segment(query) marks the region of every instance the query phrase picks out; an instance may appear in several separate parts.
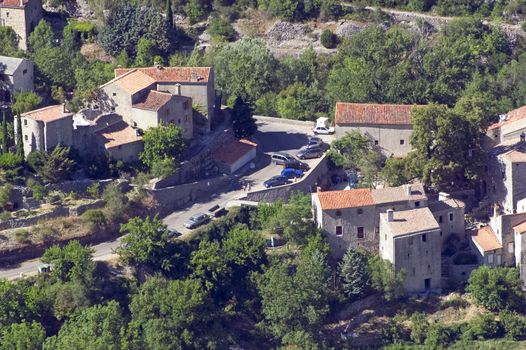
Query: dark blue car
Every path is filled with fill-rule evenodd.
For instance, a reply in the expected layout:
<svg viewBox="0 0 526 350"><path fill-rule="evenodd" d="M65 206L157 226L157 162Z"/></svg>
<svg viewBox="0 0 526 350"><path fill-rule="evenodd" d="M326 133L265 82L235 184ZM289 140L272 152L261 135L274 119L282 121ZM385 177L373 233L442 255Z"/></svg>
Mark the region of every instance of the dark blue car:
<svg viewBox="0 0 526 350"><path fill-rule="evenodd" d="M288 178L284 176L280 175L276 176L275 176L268 180L263 183L264 187L267 188L283 185L288 183Z"/></svg>
<svg viewBox="0 0 526 350"><path fill-rule="evenodd" d="M289 179L302 177L304 174L305 173L301 170L292 168L286 168L282 170L281 175L282 176L289 178Z"/></svg>

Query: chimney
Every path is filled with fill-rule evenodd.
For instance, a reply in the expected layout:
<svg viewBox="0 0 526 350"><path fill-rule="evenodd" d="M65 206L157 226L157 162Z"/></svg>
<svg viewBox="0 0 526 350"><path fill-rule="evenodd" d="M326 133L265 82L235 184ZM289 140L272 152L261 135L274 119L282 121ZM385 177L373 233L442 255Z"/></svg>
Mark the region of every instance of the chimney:
<svg viewBox="0 0 526 350"><path fill-rule="evenodd" d="M321 188L322 187L318 186L317 185L316 190L317 193L322 192Z"/></svg>
<svg viewBox="0 0 526 350"><path fill-rule="evenodd" d="M499 212L499 206L496 202L493 207L493 217L497 218L496 217L498 216Z"/></svg>
<svg viewBox="0 0 526 350"><path fill-rule="evenodd" d="M20 7L24 7L24 0L20 0Z"/></svg>
<svg viewBox="0 0 526 350"><path fill-rule="evenodd" d="M524 131L520 134L520 142L524 143L526 140L526 135Z"/></svg>
<svg viewBox="0 0 526 350"><path fill-rule="evenodd" d="M178 83L175 85L176 89L176 95L179 95L180 97L181 93L181 84Z"/></svg>
<svg viewBox="0 0 526 350"><path fill-rule="evenodd" d="M404 184L405 190L405 192L407 196L411 196L412 192L412 188L410 184L406 184L405 186Z"/></svg>
<svg viewBox="0 0 526 350"><path fill-rule="evenodd" d="M394 211L391 209L389 209L386 211L387 215L387 221L389 222L393 222L394 220Z"/></svg>

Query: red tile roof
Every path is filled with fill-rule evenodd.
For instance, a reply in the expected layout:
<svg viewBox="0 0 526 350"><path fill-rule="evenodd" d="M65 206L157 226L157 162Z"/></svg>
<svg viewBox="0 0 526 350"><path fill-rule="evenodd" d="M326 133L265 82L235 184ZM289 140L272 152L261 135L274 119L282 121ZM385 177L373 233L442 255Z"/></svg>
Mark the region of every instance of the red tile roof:
<svg viewBox="0 0 526 350"><path fill-rule="evenodd" d="M370 189L352 189L350 190L331 191L317 192L316 194L320 200L321 209L325 210L329 210L349 208L368 206L375 205Z"/></svg>
<svg viewBox="0 0 526 350"><path fill-rule="evenodd" d="M135 142L142 140L142 137L137 135L135 130L123 121L120 121L101 130L96 133L104 139L105 148L107 149L118 146Z"/></svg>
<svg viewBox="0 0 526 350"><path fill-rule="evenodd" d="M480 248L484 252L491 251L499 249L502 249L502 244L498 240L491 226L484 226L476 231L472 237L474 241Z"/></svg>
<svg viewBox="0 0 526 350"><path fill-rule="evenodd" d="M133 108L145 109L146 110L157 111L169 102L173 96L172 94L151 90L142 100L137 103L133 104Z"/></svg>
<svg viewBox="0 0 526 350"><path fill-rule="evenodd" d="M513 227L514 230L518 233L522 233L526 232L526 221L524 222L523 222Z"/></svg>
<svg viewBox="0 0 526 350"><path fill-rule="evenodd" d="M129 94L133 94L142 90L150 86L155 83L154 79L143 73L135 70L132 70L122 75L103 85L103 87L109 84L114 82L118 86Z"/></svg>
<svg viewBox="0 0 526 350"><path fill-rule="evenodd" d="M132 68L143 73L151 77L157 82L196 82L207 83L210 75L211 67L164 67L160 68L154 67L148 67L144 68ZM115 68L115 77L118 77L133 69L130 68Z"/></svg>
<svg viewBox="0 0 526 350"><path fill-rule="evenodd" d="M258 146L257 144L248 140L244 139L239 139L233 138L214 151L213 156L217 160L226 164L231 165Z"/></svg>
<svg viewBox="0 0 526 350"><path fill-rule="evenodd" d="M28 4L30 0L23 0L21 5L21 1L19 0L0 0L0 7L11 7L22 8L26 6Z"/></svg>
<svg viewBox="0 0 526 350"><path fill-rule="evenodd" d="M21 115L23 117L38 121L49 122L65 118L71 117L74 115L64 109L64 105L52 105L39 109L27 112Z"/></svg>
<svg viewBox="0 0 526 350"><path fill-rule="evenodd" d="M526 153L520 151L514 150L512 150L502 156L514 163L521 163L526 162Z"/></svg>
<svg viewBox="0 0 526 350"><path fill-rule="evenodd" d="M506 120L501 121L493 124L488 127L488 130L493 130L491 129L499 128L507 124L509 124L515 122L524 118L526 118L526 106L523 106L519 108L511 111L506 114L507 115Z"/></svg>
<svg viewBox="0 0 526 350"><path fill-rule="evenodd" d="M336 104L335 121L336 125L355 124L372 124L395 125L412 125L411 114L413 107L424 107L421 105L404 105L382 104L345 103L339 102Z"/></svg>

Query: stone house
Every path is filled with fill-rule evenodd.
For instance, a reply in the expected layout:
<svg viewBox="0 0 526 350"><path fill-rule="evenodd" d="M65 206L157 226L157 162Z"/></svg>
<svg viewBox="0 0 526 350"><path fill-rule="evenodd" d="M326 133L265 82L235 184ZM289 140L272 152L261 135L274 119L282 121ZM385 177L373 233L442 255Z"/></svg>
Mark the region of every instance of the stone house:
<svg viewBox="0 0 526 350"><path fill-rule="evenodd" d="M158 67L134 68L119 68L115 69L115 79L111 82L116 82L122 77L128 76L131 72L135 72L132 77L129 77L124 80L136 80L141 83L130 93L135 93L142 89L154 90L167 93L178 96L185 96L191 99L190 106L190 111L193 105L201 113L194 113L193 117L195 126L202 132L208 133L215 121L216 113L216 98L214 76L214 72L212 67L168 67L156 66ZM128 97L122 96L122 91L106 91L109 83L103 86L109 100L116 100L117 108L122 105L123 99L127 101ZM124 111L114 110L124 116ZM134 99L133 103L137 103Z"/></svg>
<svg viewBox="0 0 526 350"><path fill-rule="evenodd" d="M355 189L336 191L328 191L313 193L312 198L314 217L318 227L323 231L330 245L332 255L337 258L341 258L349 247L362 247L370 252L378 250L379 234L379 214L389 209L399 211L427 206L427 198L422 185L406 185L398 187L379 189Z"/></svg>
<svg viewBox="0 0 526 350"><path fill-rule="evenodd" d="M99 140L99 144L104 145L104 151L116 160L121 160L125 162L130 162L137 161L139 154L143 151L144 147L141 135L137 131L137 129L131 128L128 124L121 120L98 131L95 134Z"/></svg>
<svg viewBox="0 0 526 350"><path fill-rule="evenodd" d="M30 34L43 17L42 0L0 0L0 26L6 26L10 27L15 31L19 38L19 48L26 51L28 47L28 39Z"/></svg>
<svg viewBox="0 0 526 350"><path fill-rule="evenodd" d="M21 115L22 130L24 147L24 153L26 156L31 152L36 150L49 152L59 144L69 146L73 145L73 114L67 111L64 105L53 105L25 113ZM15 132L17 129L15 117Z"/></svg>
<svg viewBox="0 0 526 350"><path fill-rule="evenodd" d="M382 258L391 262L396 270L405 272L403 285L407 293L416 293L430 291L441 291L441 246L440 227L429 208L416 208L411 210L395 211L390 209L380 215L380 230L379 253Z"/></svg>
<svg viewBox="0 0 526 350"><path fill-rule="evenodd" d="M484 145L487 150L500 144L505 144L517 139L521 133L526 131L526 106L522 106L503 115L499 116L500 121L491 125L487 129L484 141Z"/></svg>
<svg viewBox="0 0 526 350"><path fill-rule="evenodd" d="M16 58L12 57L0 56L0 104L7 104L12 102L14 93L22 91L33 91L34 71L33 62L27 59Z"/></svg>
<svg viewBox="0 0 526 350"><path fill-rule="evenodd" d="M423 107L416 105L369 104L355 103L347 103L337 102L335 110L335 129L336 137L340 138L350 131L358 131L362 134L370 137L374 144L385 156L404 157L411 151L411 146L410 142L413 129L411 114L413 108Z"/></svg>
<svg viewBox="0 0 526 350"><path fill-rule="evenodd" d="M461 201L449 197L449 195L441 193L438 201L430 202L428 206L439 225L440 229L440 235L442 238L442 242L446 241L450 235L455 234L461 239L465 237L465 204Z"/></svg>
<svg viewBox="0 0 526 350"><path fill-rule="evenodd" d="M224 174L232 174L257 157L257 144L249 140L243 139L237 139L232 135L228 139L213 151L212 155L219 167L220 171Z"/></svg>

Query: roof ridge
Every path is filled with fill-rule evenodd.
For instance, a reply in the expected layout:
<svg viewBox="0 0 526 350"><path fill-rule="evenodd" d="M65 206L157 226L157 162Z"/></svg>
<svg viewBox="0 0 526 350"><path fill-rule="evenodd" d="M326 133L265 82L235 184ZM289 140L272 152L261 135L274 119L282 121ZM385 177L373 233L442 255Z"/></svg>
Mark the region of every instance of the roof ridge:
<svg viewBox="0 0 526 350"><path fill-rule="evenodd" d="M29 115L31 114L49 109L59 107L63 107L66 105L62 104L58 104L54 105L51 105L47 106L34 110L26 112L20 115L23 116ZM66 110L64 113L71 113L72 115L72 112Z"/></svg>
<svg viewBox="0 0 526 350"><path fill-rule="evenodd" d="M137 71L137 68L130 68L130 70L116 77L100 86L98 87L101 88L105 87L108 85L115 82L115 81L119 80L124 77L130 75L132 72ZM142 74L145 74L141 72L139 72ZM117 67L116 69L118 69Z"/></svg>

